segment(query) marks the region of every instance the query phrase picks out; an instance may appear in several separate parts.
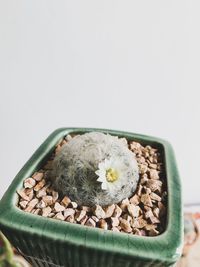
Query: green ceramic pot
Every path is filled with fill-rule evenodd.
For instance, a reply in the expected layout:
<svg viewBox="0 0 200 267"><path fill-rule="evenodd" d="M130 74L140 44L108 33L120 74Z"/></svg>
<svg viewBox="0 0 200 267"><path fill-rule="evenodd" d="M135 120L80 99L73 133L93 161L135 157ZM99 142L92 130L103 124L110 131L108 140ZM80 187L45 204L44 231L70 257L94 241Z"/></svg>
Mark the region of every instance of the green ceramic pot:
<svg viewBox="0 0 200 267"><path fill-rule="evenodd" d="M77 128L62 128L53 132L38 149L17 175L0 202L0 229L10 241L27 260L34 266L52 266L87 267L108 267L163 266L173 266L180 256L182 251L183 237L183 222L181 192L181 188L179 176L173 151L171 145L167 142L157 138L136 134L118 131L99 129ZM168 203L167 226L165 232L158 236L154 237L146 237L136 236L124 233L118 233L97 228L93 228L46 218L21 211L16 205L18 198L16 191L22 187L24 179L30 176L41 167L51 153L61 138L70 133L83 133L96 130L124 137L130 140L135 140L147 145L152 145L162 150L164 155L168 192Z"/></svg>

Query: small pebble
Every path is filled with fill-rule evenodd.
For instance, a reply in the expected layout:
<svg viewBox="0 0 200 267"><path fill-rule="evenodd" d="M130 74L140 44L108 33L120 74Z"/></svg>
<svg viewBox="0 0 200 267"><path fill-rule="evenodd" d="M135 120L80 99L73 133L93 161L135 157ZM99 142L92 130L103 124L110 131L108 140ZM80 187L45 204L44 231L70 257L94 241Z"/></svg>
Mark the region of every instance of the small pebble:
<svg viewBox="0 0 200 267"><path fill-rule="evenodd" d="M57 202L54 204L54 209L56 212L60 212L65 210L65 207L61 205Z"/></svg>
<svg viewBox="0 0 200 267"><path fill-rule="evenodd" d="M42 180L44 176L44 174L39 172L37 172L32 176L34 180L38 182Z"/></svg>
<svg viewBox="0 0 200 267"><path fill-rule="evenodd" d="M124 219L121 219L120 222L120 227L121 227L123 231L128 233L132 232L132 229L128 221Z"/></svg>
<svg viewBox="0 0 200 267"><path fill-rule="evenodd" d="M71 208L68 208L64 210L64 217L67 218L67 217L75 214L75 210Z"/></svg>
<svg viewBox="0 0 200 267"><path fill-rule="evenodd" d="M35 185L34 190L35 191L37 192L38 191L41 189L42 189L46 182L45 183L45 179L42 179L40 182Z"/></svg>
<svg viewBox="0 0 200 267"><path fill-rule="evenodd" d="M128 198L124 198L126 199L122 200L120 206L121 210L125 212L127 209L127 207L129 204L130 203Z"/></svg>
<svg viewBox="0 0 200 267"><path fill-rule="evenodd" d="M119 224L119 219L116 217L111 217L111 223L112 227L117 227Z"/></svg>
<svg viewBox="0 0 200 267"><path fill-rule="evenodd" d="M36 208L42 209L46 207L46 205L44 201L42 199L36 206Z"/></svg>
<svg viewBox="0 0 200 267"><path fill-rule="evenodd" d="M76 221L80 222L85 216L86 215L86 211L82 210L81 210L77 212L75 216Z"/></svg>
<svg viewBox="0 0 200 267"><path fill-rule="evenodd" d="M147 172L148 168L146 165L142 164L139 165L139 170L140 174L145 174Z"/></svg>
<svg viewBox="0 0 200 267"><path fill-rule="evenodd" d="M48 205L52 205L53 203L53 197L51 196L44 196L42 199L46 205L47 206Z"/></svg>
<svg viewBox="0 0 200 267"><path fill-rule="evenodd" d="M115 204L113 204L111 205L106 207L105 210L105 218L110 218L112 216L115 209Z"/></svg>
<svg viewBox="0 0 200 267"><path fill-rule="evenodd" d="M154 206L152 204L151 198L149 194L144 194L142 195L141 196L141 202L145 205L150 207Z"/></svg>
<svg viewBox="0 0 200 267"><path fill-rule="evenodd" d="M159 180L149 179L146 184L147 187L151 189L152 192L153 190L153 192L157 190L159 190L159 192L162 186L162 181Z"/></svg>
<svg viewBox="0 0 200 267"><path fill-rule="evenodd" d="M120 217L122 213L122 209L117 205L115 205L115 209L112 216L115 217L119 218Z"/></svg>
<svg viewBox="0 0 200 267"><path fill-rule="evenodd" d="M24 182L24 188L32 188L36 185L36 181L32 178L27 178Z"/></svg>
<svg viewBox="0 0 200 267"><path fill-rule="evenodd" d="M94 214L98 219L105 218L105 213L103 209L100 205L95 205L94 212Z"/></svg>
<svg viewBox="0 0 200 267"><path fill-rule="evenodd" d="M96 225L95 221L91 218L89 218L85 224L85 225L93 227L97 226Z"/></svg>
<svg viewBox="0 0 200 267"><path fill-rule="evenodd" d="M159 179L159 175L157 170L153 169L152 168L149 172L150 179L155 179L155 180Z"/></svg>
<svg viewBox="0 0 200 267"><path fill-rule="evenodd" d="M33 199L29 202L24 210L26 212L31 212L35 207L39 201L39 200L35 198Z"/></svg>
<svg viewBox="0 0 200 267"><path fill-rule="evenodd" d="M139 217L140 209L140 207L138 206L133 205L135 204L129 204L127 207L129 214L133 217Z"/></svg>
<svg viewBox="0 0 200 267"><path fill-rule="evenodd" d="M46 188L42 188L42 189L36 192L36 194L37 198L41 198L47 195Z"/></svg>
<svg viewBox="0 0 200 267"><path fill-rule="evenodd" d="M28 203L28 201L24 200L23 200L19 202L20 207L23 209L25 209Z"/></svg>
<svg viewBox="0 0 200 267"><path fill-rule="evenodd" d="M65 219L66 221L71 223L75 223L75 220L74 215L71 215L69 216Z"/></svg>
<svg viewBox="0 0 200 267"><path fill-rule="evenodd" d="M98 221L99 223L99 219L95 216L94 215L90 217L97 223Z"/></svg>
<svg viewBox="0 0 200 267"><path fill-rule="evenodd" d="M88 217L86 214L85 217L84 216L82 220L80 220L80 223L83 225L85 225L86 221L87 221Z"/></svg>
<svg viewBox="0 0 200 267"><path fill-rule="evenodd" d="M76 202L70 202L68 206L74 208L75 210L78 206Z"/></svg>
<svg viewBox="0 0 200 267"><path fill-rule="evenodd" d="M33 194L33 189L27 189L29 188L25 189L19 190L17 192L20 197L24 200L29 201L33 199L34 193Z"/></svg>
<svg viewBox="0 0 200 267"><path fill-rule="evenodd" d="M47 217L51 212L53 210L49 207L46 207L42 209L42 215L43 217Z"/></svg>
<svg viewBox="0 0 200 267"><path fill-rule="evenodd" d="M149 232L149 236L157 236L159 233L160 232L155 229L151 229Z"/></svg>
<svg viewBox="0 0 200 267"><path fill-rule="evenodd" d="M84 209L86 212L90 212L91 210L91 208L87 206L83 206L81 207L83 211Z"/></svg>
<svg viewBox="0 0 200 267"><path fill-rule="evenodd" d="M54 217L56 219L63 221L65 220L64 216L63 216L62 212L58 212Z"/></svg>
<svg viewBox="0 0 200 267"><path fill-rule="evenodd" d="M52 191L53 202L55 203L58 199L59 196L58 192L54 191Z"/></svg>
<svg viewBox="0 0 200 267"><path fill-rule="evenodd" d="M136 193L134 196L129 199L129 201L131 204L138 205L139 203L139 197Z"/></svg>
<svg viewBox="0 0 200 267"><path fill-rule="evenodd" d="M159 215L160 211L158 207L157 207L153 209L153 213L158 219L159 217Z"/></svg>
<svg viewBox="0 0 200 267"><path fill-rule="evenodd" d="M64 207L68 207L68 206L71 201L69 197L65 196L62 200L61 203ZM55 194L55 193L54 192L54 194ZM57 197L57 196L56 195L56 197ZM56 200L57 200L57 199L56 198Z"/></svg>
<svg viewBox="0 0 200 267"><path fill-rule="evenodd" d="M155 193L152 192L150 195L150 196L152 200L161 201L161 197Z"/></svg>
<svg viewBox="0 0 200 267"><path fill-rule="evenodd" d="M153 216L151 216L149 217L152 224L156 224L161 222L160 221L157 217Z"/></svg>
<svg viewBox="0 0 200 267"><path fill-rule="evenodd" d="M105 230L109 229L108 228L108 225L106 221L103 219L102 218L99 222L99 227Z"/></svg>

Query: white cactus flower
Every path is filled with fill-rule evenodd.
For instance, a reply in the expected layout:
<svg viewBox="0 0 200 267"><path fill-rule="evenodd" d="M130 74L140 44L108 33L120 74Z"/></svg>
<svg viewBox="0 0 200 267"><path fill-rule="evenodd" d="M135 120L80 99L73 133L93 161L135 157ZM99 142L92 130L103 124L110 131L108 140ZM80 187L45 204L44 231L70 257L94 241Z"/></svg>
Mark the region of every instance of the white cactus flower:
<svg viewBox="0 0 200 267"><path fill-rule="evenodd" d="M112 158L108 159L103 160L105 161L99 163L98 167L99 169L94 173L96 173L98 177L97 181L100 182L101 182L101 188L111 193L112 195L115 190L120 188L126 183L126 179L124 179L126 176L127 166L125 166L120 158Z"/></svg>

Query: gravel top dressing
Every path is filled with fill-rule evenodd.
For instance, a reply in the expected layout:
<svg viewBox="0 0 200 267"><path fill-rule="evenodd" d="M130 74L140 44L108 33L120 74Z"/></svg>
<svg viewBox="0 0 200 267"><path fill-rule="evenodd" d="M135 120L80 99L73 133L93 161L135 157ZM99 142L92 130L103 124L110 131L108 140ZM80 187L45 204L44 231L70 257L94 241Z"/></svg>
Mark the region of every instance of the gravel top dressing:
<svg viewBox="0 0 200 267"><path fill-rule="evenodd" d="M96 227L117 232L123 232L136 235L145 236L156 236L164 232L166 227L167 201L167 190L164 163L164 159L161 152L156 148L149 146L143 146L139 143L134 141L128 141L124 138L121 139L130 152L134 153L137 166L131 169L128 165L127 169L122 168L119 162L119 169L128 175L132 172L135 176L135 180L130 185L128 189L123 185L119 192L119 186L117 187L118 174L115 168L110 167L110 165L116 166L116 161L113 163L106 160L103 164L99 164L99 169L95 172L98 177L99 189L96 194L96 198L88 199L87 205L81 203L79 199L79 191L76 196L69 186L70 194L68 195L58 190L60 182L54 184L51 177L53 172L54 160L69 142L76 138L69 135L59 142L50 158L41 169L36 172L31 176L24 180L23 188L17 192L19 196L18 207L25 212L50 218L91 227ZM119 199L120 192L123 194L130 194L118 202L112 202L113 199ZM109 197L102 197L106 190L110 190ZM130 195L131 190L130 186L134 186L134 193ZM58 160L62 163L62 158L58 156ZM103 205L104 201L109 204ZM136 171L138 168L138 178ZM95 199L96 204L92 204ZM103 174L106 174L105 178Z"/></svg>

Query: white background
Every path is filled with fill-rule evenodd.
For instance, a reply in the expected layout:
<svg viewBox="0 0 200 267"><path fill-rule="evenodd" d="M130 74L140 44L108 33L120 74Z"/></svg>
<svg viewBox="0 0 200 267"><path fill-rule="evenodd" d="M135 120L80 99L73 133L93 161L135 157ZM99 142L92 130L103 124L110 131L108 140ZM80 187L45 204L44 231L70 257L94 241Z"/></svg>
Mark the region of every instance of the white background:
<svg viewBox="0 0 200 267"><path fill-rule="evenodd" d="M0 162L0 198L21 167L50 132L59 127L66 126L81 126L111 128L158 136L170 140L175 150L183 185L184 201L188 203L200 200L199 191L200 144L199 139L200 135L199 118L200 110L199 99L200 79L200 18L199 14L200 6L199 0L172 0L164 1L160 0L128 1L107 0L53 1L20 1L0 0Z"/></svg>

